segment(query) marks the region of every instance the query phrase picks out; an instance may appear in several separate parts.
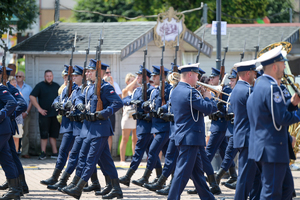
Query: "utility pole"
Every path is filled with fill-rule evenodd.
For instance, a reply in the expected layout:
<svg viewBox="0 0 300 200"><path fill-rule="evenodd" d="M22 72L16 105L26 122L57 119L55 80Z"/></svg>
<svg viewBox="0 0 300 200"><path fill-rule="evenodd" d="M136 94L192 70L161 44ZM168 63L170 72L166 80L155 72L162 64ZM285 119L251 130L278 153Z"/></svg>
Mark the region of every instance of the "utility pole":
<svg viewBox="0 0 300 200"><path fill-rule="evenodd" d="M55 8L54 18L54 22L60 21L59 20L60 16L60 12L59 14L60 10L59 8L60 4L59 6L60 2L59 0L55 0L55 4L54 8Z"/></svg>
<svg viewBox="0 0 300 200"><path fill-rule="evenodd" d="M216 13L217 29L217 52L216 57L217 55L216 60L216 68L220 70L221 66L221 0L217 0L217 8Z"/></svg>
<svg viewBox="0 0 300 200"><path fill-rule="evenodd" d="M204 4L203 10L203 14L202 18L203 20L203 24L206 24L207 22L207 11L208 9L207 4Z"/></svg>

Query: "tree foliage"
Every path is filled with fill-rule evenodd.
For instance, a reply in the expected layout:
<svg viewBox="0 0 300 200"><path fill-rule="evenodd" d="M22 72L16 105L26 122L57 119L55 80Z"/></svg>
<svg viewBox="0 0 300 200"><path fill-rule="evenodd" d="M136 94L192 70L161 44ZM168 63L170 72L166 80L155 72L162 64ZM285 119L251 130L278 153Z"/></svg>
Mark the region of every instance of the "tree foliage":
<svg viewBox="0 0 300 200"><path fill-rule="evenodd" d="M17 17L19 19L17 22L17 30L19 31L23 31L31 26L35 21L35 20L39 14L39 9L37 5L35 0L1 0L0 7L0 36L8 30L9 30L13 29L9 26L11 25L11 21L10 21L13 17L13 15Z"/></svg>
<svg viewBox="0 0 300 200"><path fill-rule="evenodd" d="M272 23L288 23L290 18L289 11L288 9L291 8L293 9L293 5L290 0L268 0L269 2L269 3L266 9L267 15Z"/></svg>
<svg viewBox="0 0 300 200"><path fill-rule="evenodd" d="M140 11L136 11L132 9L133 7L134 0L88 0L90 1L82 0L78 0L76 5L74 9L77 10L83 10L94 11L99 12L105 14L114 14L121 15L129 17L135 17L142 14L142 12ZM109 22L126 21L126 20L122 18L112 17L107 17L100 15L91 13L75 12L74 14L77 21L84 22Z"/></svg>

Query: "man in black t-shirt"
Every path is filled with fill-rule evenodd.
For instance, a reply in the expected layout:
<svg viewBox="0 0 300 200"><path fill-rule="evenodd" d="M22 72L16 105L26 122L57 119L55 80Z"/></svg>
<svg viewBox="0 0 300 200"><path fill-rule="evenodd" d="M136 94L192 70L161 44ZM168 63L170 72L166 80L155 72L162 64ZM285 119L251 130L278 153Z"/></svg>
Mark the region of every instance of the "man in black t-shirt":
<svg viewBox="0 0 300 200"><path fill-rule="evenodd" d="M58 138L60 125L56 117L57 113L53 107L51 107L54 100L58 95L58 90L60 86L57 83L53 82L53 74L51 70L46 70L44 74L45 80L37 84L32 91L30 95L30 100L34 106L38 109L39 115L39 123L41 142L41 154L38 160L42 160L46 159L46 152L47 140L49 136L49 138L52 149L53 154L52 154L51 158L57 158L57 152L56 139ZM38 97L38 102L37 100Z"/></svg>

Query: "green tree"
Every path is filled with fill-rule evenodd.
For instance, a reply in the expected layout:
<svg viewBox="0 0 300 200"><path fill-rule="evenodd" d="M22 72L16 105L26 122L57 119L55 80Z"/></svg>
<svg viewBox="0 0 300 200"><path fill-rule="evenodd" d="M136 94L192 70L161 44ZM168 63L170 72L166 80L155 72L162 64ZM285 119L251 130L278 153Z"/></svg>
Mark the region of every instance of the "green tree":
<svg viewBox="0 0 300 200"><path fill-rule="evenodd" d="M134 0L88 0L90 1L82 0L78 0L76 5L74 9L77 10L82 10L98 12L105 14L111 14L122 15L128 17L135 17L142 14L142 12L133 10L133 6ZM92 13L82 12L76 12L74 13L76 20L77 20L81 22L108 22L127 21L123 18L113 17L108 17L101 15Z"/></svg>
<svg viewBox="0 0 300 200"><path fill-rule="evenodd" d="M293 5L290 0L268 0L269 2L269 3L266 9L267 15L272 23L288 23L290 18L288 9L291 8L293 9Z"/></svg>
<svg viewBox="0 0 300 200"><path fill-rule="evenodd" d="M37 5L35 0L1 0L0 7L0 36L8 30L12 30L11 26L10 28L11 21L10 21L13 17L13 15L17 17L18 18L17 25L17 31L23 31L31 26L35 21L35 20L39 14L39 9Z"/></svg>

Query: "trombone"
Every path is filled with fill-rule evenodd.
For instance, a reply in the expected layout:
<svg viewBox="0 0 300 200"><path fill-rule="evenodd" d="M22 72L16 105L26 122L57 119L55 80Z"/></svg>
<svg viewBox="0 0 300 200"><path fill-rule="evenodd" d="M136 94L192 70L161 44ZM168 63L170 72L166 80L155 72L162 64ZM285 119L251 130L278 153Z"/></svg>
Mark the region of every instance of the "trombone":
<svg viewBox="0 0 300 200"><path fill-rule="evenodd" d="M222 85L214 86L207 84L197 81L196 86L197 87L203 86L204 87L212 92L214 92L215 93L217 97L213 97L211 98L215 98L214 99L226 104L230 105L230 103L223 100L219 98L218 97L221 93L224 95L230 96L231 95L223 92L222 91Z"/></svg>

